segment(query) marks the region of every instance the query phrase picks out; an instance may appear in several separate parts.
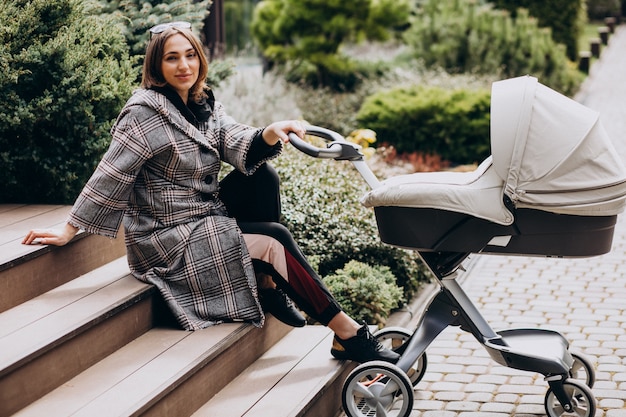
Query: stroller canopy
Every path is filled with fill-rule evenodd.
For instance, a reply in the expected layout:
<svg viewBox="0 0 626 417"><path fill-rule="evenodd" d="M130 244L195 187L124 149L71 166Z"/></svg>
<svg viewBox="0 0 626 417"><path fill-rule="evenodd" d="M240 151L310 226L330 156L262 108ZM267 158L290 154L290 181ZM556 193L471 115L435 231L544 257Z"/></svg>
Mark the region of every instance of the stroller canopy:
<svg viewBox="0 0 626 417"><path fill-rule="evenodd" d="M499 177L505 181L504 194L512 200L516 207L534 208L559 213L581 215L615 215L623 210L626 193L626 176L622 161L600 122L598 113L540 84L535 77L525 76L493 83L491 105L491 145L494 167Z"/></svg>
<svg viewBox="0 0 626 417"><path fill-rule="evenodd" d="M472 173L441 172L437 173L418 173L390 178L364 196L362 202L366 207L391 206L433 208L465 213L501 224L510 224L515 220L504 203L504 196L508 197L517 208L530 208L557 213L584 216L606 216L618 214L623 210L626 199L626 173L621 160L600 122L598 113L540 84L535 77L525 76L496 82L492 85L491 106L491 156Z"/></svg>

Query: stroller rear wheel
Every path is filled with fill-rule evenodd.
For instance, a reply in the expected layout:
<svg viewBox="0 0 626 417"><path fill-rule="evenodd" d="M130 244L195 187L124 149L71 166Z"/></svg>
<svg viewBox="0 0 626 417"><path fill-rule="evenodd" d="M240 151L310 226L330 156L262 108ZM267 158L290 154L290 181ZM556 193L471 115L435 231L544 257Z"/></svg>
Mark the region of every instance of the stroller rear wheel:
<svg viewBox="0 0 626 417"><path fill-rule="evenodd" d="M596 406L595 397L588 386L576 380L569 379L563 382L563 387L571 402L572 406L572 410L565 410L550 387L546 394L544 404L548 417L594 417L596 410Z"/></svg>
<svg viewBox="0 0 626 417"><path fill-rule="evenodd" d="M388 327L376 332L374 335L384 346L398 353L403 354L405 346L405 342L412 336L411 332L401 327ZM426 371L427 365L427 357L425 351L406 373L414 387L421 381Z"/></svg>
<svg viewBox="0 0 626 417"><path fill-rule="evenodd" d="M413 388L411 382L406 374L401 369L394 365L383 361L370 361L357 366L350 374L344 383L342 391L342 402L344 410L348 417L384 416L389 417L408 417L411 413L414 401Z"/></svg>
<svg viewBox="0 0 626 417"><path fill-rule="evenodd" d="M589 388L593 388L595 381L595 371L593 366L589 360L585 357L577 353L571 352L574 361L570 370L569 375L571 379L577 380L586 384Z"/></svg>

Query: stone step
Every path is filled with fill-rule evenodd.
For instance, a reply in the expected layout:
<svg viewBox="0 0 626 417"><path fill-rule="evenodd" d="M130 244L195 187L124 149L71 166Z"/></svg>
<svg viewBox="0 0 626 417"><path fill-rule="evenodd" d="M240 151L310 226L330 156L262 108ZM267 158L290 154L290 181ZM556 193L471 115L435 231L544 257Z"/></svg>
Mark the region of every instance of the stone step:
<svg viewBox="0 0 626 417"><path fill-rule="evenodd" d="M121 258L8 310L0 314L0 415L6 415L16 411L45 394L134 339L153 327L154 287L137 281L130 275L125 258Z"/></svg>
<svg viewBox="0 0 626 417"><path fill-rule="evenodd" d="M25 246L20 243L29 229L42 228L55 228L63 225L70 209L70 206L40 205L0 205L0 312L4 311L50 290L92 270L125 255L125 247L122 233L116 240L80 232L68 245L61 247L34 245Z"/></svg>
<svg viewBox="0 0 626 417"><path fill-rule="evenodd" d="M45 415L64 416L108 417L140 415L163 416L185 416L190 414L213 396L287 333L292 329L269 316L266 325L262 330L247 324L230 323L192 332L174 329L154 328L129 343L43 397L17 412L14 416L41 416Z"/></svg>
<svg viewBox="0 0 626 417"><path fill-rule="evenodd" d="M292 331L210 400L194 413L192 417L240 417L292 416L305 417L330 417L340 414L342 383L356 364L346 361L338 361L332 358L329 352L332 342L333 334L328 328L321 326L306 326Z"/></svg>

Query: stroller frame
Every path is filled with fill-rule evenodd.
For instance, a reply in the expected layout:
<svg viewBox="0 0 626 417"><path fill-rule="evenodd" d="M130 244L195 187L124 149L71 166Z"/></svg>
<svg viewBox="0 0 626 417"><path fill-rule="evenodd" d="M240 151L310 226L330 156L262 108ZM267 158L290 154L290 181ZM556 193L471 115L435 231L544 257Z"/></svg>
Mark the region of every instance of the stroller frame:
<svg viewBox="0 0 626 417"><path fill-rule="evenodd" d="M416 251L436 278L439 288L431 299L413 332L397 328L382 329L373 335L401 354L396 365L376 360L358 365L346 379L342 391L343 409L349 417L372 416L410 416L413 404L413 388L422 378L426 370L426 350L446 327L455 326L472 334L496 363L511 368L543 374L549 386L544 403L547 414L551 417L573 414L580 416L593 417L597 406L591 388L595 379L595 372L590 362L581 355L569 351L569 343L563 335L553 330L523 328L494 331L458 282L459 270L470 254L484 251L488 253L515 253L498 246L490 246L491 238L501 232L501 226L481 228L487 231L485 236L464 245L472 250L458 251L454 242L455 230L460 229L462 237L467 231L490 223L479 219L457 222L447 231L445 239L414 242L406 238L407 230L401 226L403 215L415 216L411 211L416 210L420 215L429 214L429 210L400 207L374 207L382 242ZM324 139L329 142L327 149L314 147L291 133L290 142L299 150L313 157L351 161L369 185L374 188L380 184L365 162L357 147L347 142L338 133L315 126L308 126L307 133ZM574 233L590 232L597 244L592 245L598 253L586 253L579 246L567 247L564 252L551 253L546 256L592 256L610 250L616 215L615 216L580 217L583 227ZM510 233L515 234L513 248L525 247L525 236L518 230ZM528 243L531 247L541 240L531 234ZM557 238L563 227L556 221L555 232ZM565 221L575 218L580 216L565 216ZM534 255L546 252L540 248ZM534 209L524 214L533 216ZM540 219L546 212L539 212ZM472 221L479 222L472 227Z"/></svg>
<svg viewBox="0 0 626 417"><path fill-rule="evenodd" d="M457 263L459 257L466 258L468 254L444 253L420 253L421 257L436 277L440 285L440 289L431 300L411 336L408 340L396 365L407 373L442 331L449 326L457 326L473 335L478 342L486 349L492 359L499 364L511 368L543 374L551 389L566 413L574 410L575 405L565 389L564 382L568 380L574 363L574 358L568 349L570 344L561 334L555 331L539 329L511 329L494 331L467 295L457 280L458 274L457 270L445 275L438 271L447 270ZM593 373L593 369L585 369L587 374Z"/></svg>

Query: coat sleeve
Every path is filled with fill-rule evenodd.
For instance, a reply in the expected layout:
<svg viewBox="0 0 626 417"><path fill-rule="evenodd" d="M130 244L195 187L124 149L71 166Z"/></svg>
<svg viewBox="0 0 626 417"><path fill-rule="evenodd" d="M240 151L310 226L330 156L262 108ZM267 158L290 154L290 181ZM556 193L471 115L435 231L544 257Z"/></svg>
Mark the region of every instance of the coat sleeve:
<svg viewBox="0 0 626 417"><path fill-rule="evenodd" d="M248 153L255 137L262 133L263 128L256 128L237 122L230 116L226 112L222 104L216 101L214 114L218 125L221 146L220 151L221 159L230 164L243 173L250 175L261 165L265 162L278 156L282 150L282 143L279 142L276 146L270 148L263 158L250 165L246 164Z"/></svg>
<svg viewBox="0 0 626 417"><path fill-rule="evenodd" d="M112 131L112 141L109 148L79 195L68 217L68 223L88 232L110 237L116 238L127 203L138 173L144 162L153 155L140 123L131 113L120 116Z"/></svg>

